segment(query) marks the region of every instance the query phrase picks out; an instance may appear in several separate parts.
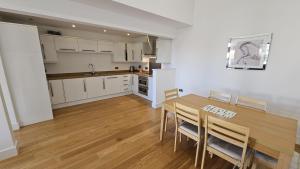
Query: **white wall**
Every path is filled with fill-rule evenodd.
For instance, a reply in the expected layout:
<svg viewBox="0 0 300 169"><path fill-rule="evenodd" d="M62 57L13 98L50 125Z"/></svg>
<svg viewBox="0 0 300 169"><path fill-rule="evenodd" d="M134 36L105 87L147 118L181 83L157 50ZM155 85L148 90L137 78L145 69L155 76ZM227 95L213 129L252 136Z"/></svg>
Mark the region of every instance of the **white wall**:
<svg viewBox="0 0 300 169"><path fill-rule="evenodd" d="M19 117L19 121L21 126L27 125L47 120L53 119L53 117L47 83L44 68L37 27L34 26L0 22L0 49L4 67L6 73L7 81L15 107L17 116Z"/></svg>
<svg viewBox="0 0 300 169"><path fill-rule="evenodd" d="M58 63L52 64L45 64L46 69L48 74L63 73L86 72L91 71L87 66L91 63L95 65L95 71L110 71L115 70L115 66L119 68L118 70L129 70L130 63L115 63L111 60L113 58L111 54L93 54L71 53L58 53ZM51 30L60 31L63 35L67 36L71 36L84 38L89 39L95 39L108 40L116 42L133 42L134 40L133 38L129 38L121 36L85 31L68 29L49 27L45 26L41 26L39 29L40 34L46 34L47 30Z"/></svg>
<svg viewBox="0 0 300 169"><path fill-rule="evenodd" d="M2 160L8 158L12 156L17 155L17 149L16 142L13 135L10 122L8 118L7 110L6 108L2 90L1 85L0 86L0 137L0 160Z"/></svg>
<svg viewBox="0 0 300 169"><path fill-rule="evenodd" d="M143 10L158 15L185 23L186 24L191 25L194 23L193 22L194 0L143 0L112 0L141 10Z"/></svg>
<svg viewBox="0 0 300 169"><path fill-rule="evenodd" d="M257 0L248 1L242 0L229 0L225 1L213 0L197 0L195 8L194 27L183 29L178 31L178 35L174 41L173 46L173 61L172 66L177 68L177 86L184 89L185 93L194 92L203 95L207 95L210 89L222 90L234 93L236 95L245 95L257 98L266 99L269 103L269 110L277 114L300 119L300 80L299 76L300 68L299 46L300 42L300 24L299 20L300 12L299 8L300 1L290 0L285 1L273 0L267 0L263 1ZM274 33L269 62L265 71L226 70L226 61L227 44L230 37L248 35L262 33L270 33ZM300 135L300 131L298 128L298 138Z"/></svg>

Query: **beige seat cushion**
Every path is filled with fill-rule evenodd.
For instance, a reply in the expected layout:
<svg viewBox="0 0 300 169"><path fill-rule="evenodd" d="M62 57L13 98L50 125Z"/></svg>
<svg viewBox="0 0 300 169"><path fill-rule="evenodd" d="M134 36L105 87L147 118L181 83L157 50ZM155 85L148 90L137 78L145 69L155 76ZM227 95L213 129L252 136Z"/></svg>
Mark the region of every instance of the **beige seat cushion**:
<svg viewBox="0 0 300 169"><path fill-rule="evenodd" d="M208 146L209 146L214 149L219 151L237 160L241 160L242 156L242 153L243 149L239 147L232 144L226 142L213 136L209 136L208 141ZM246 157L249 157L250 155L250 151L251 150L247 149Z"/></svg>
<svg viewBox="0 0 300 169"><path fill-rule="evenodd" d="M181 129L195 136L198 136L198 127L192 124L185 122L184 122L178 127Z"/></svg>

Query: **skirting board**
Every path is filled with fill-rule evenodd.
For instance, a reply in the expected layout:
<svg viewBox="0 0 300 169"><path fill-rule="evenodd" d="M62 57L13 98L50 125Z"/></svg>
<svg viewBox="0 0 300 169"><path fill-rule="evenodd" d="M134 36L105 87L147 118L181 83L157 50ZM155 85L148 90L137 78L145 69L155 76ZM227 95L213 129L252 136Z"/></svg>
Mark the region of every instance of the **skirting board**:
<svg viewBox="0 0 300 169"><path fill-rule="evenodd" d="M11 147L5 148L7 149L0 150L0 161L6 159L7 159L14 156L18 155L18 151L17 140L15 144L15 145Z"/></svg>
<svg viewBox="0 0 300 169"><path fill-rule="evenodd" d="M15 131L20 129L20 127L18 123L12 123L12 129Z"/></svg>
<svg viewBox="0 0 300 169"><path fill-rule="evenodd" d="M109 99L110 98L122 96L132 94L132 92L122 92L124 93L119 93L117 94L104 96L93 98L82 100L71 102L65 103L54 105L52 105L52 108L55 109L66 107L73 106L73 105L77 105L90 102L106 99Z"/></svg>

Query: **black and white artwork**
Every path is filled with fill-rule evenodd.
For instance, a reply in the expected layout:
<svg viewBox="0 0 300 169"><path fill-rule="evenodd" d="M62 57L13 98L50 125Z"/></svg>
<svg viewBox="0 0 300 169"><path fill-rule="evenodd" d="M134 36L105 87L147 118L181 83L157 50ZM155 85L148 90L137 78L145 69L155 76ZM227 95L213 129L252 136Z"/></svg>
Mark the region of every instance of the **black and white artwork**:
<svg viewBox="0 0 300 169"><path fill-rule="evenodd" d="M227 61L227 68L258 70L264 70L266 67L270 49L270 46L272 38L272 34L263 34L259 35L247 36L243 37L231 38L228 44Z"/></svg>

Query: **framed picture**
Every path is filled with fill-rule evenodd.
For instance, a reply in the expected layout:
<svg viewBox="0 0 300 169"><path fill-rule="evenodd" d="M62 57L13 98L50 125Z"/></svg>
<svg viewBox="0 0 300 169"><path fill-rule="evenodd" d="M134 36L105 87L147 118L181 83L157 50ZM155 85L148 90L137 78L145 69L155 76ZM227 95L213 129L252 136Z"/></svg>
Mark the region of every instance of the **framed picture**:
<svg viewBox="0 0 300 169"><path fill-rule="evenodd" d="M272 39L272 33L268 34L264 34L248 36L241 37L231 38L228 44L227 61L226 69L227 68L241 69L254 70L265 70L266 68L267 63L269 55L270 47Z"/></svg>

